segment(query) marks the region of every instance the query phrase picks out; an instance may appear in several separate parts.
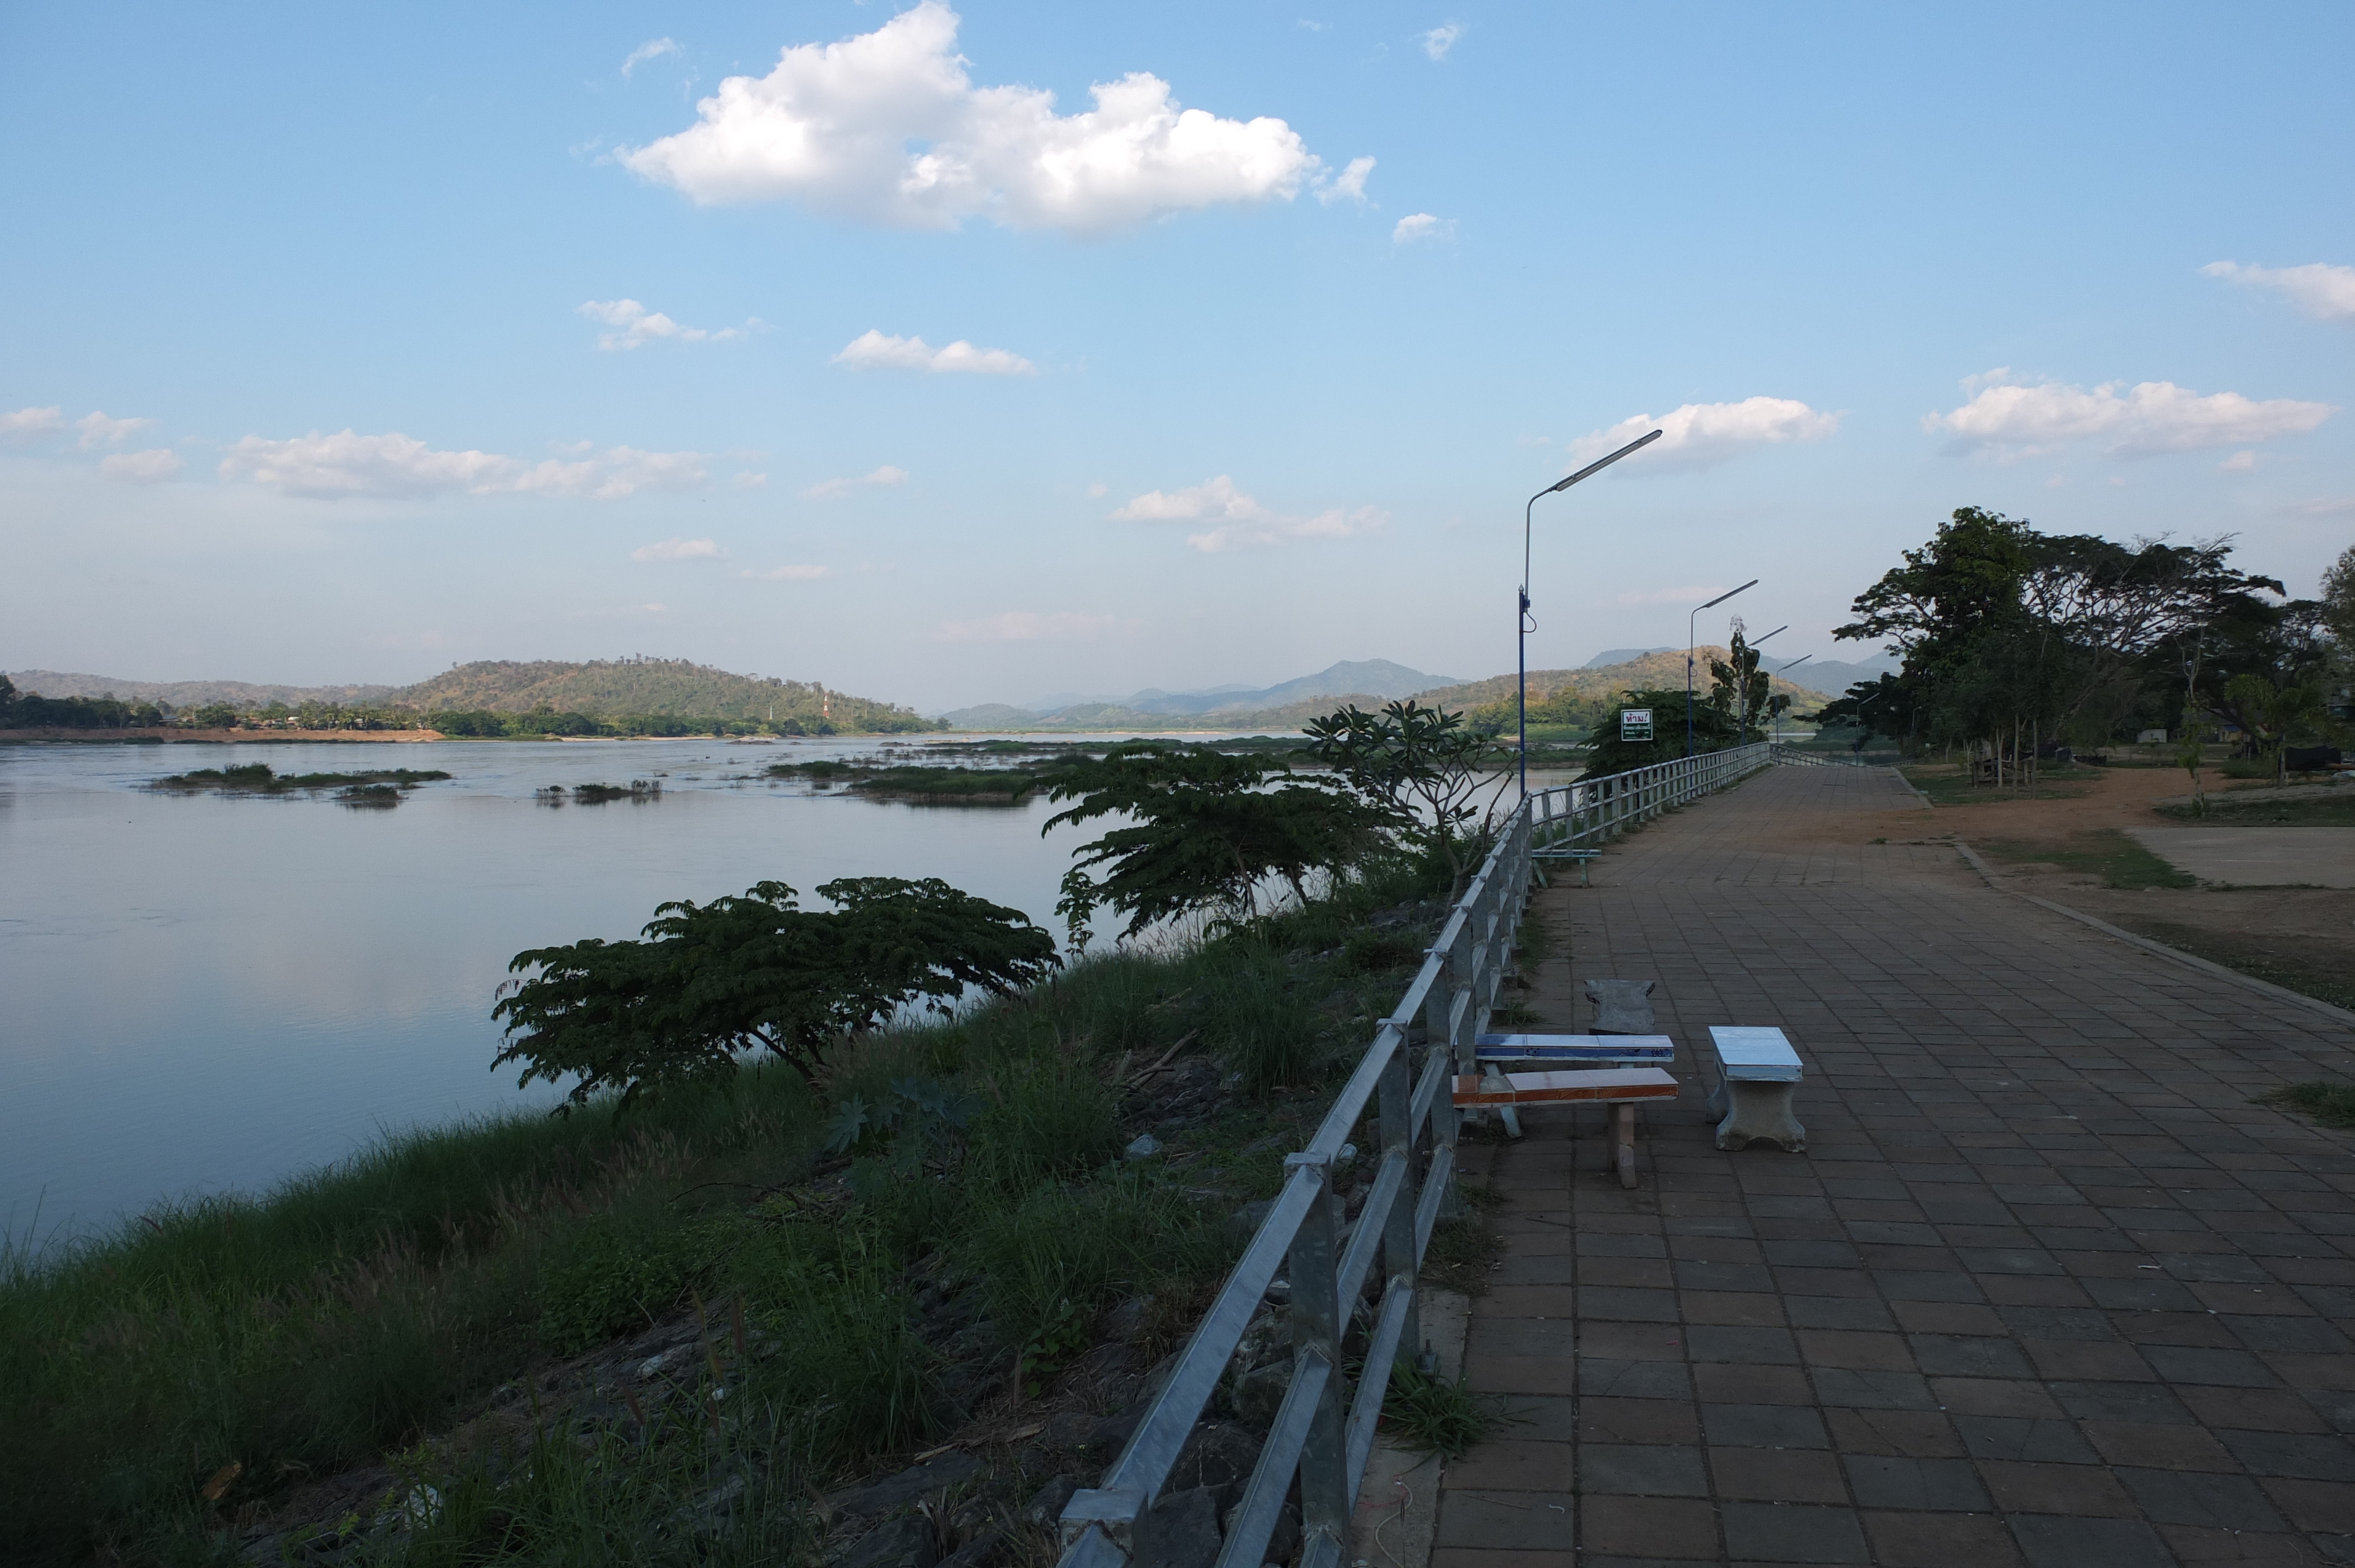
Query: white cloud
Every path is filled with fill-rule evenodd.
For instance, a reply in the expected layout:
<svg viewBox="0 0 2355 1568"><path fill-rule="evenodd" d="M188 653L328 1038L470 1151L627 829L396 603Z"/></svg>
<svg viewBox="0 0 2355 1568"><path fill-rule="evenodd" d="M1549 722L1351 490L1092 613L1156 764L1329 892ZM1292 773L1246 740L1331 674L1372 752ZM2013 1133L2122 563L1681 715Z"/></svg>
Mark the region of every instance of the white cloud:
<svg viewBox="0 0 2355 1568"><path fill-rule="evenodd" d="M747 329L734 328L714 331L684 326L664 313L648 312L639 301L627 298L605 302L587 302L578 307L578 313L614 329L599 334L599 348L606 350L628 350L656 340L672 340L687 343L723 342L744 337Z"/></svg>
<svg viewBox="0 0 2355 1568"><path fill-rule="evenodd" d="M320 497L422 497L444 493L522 494L605 500L624 497L644 490L678 490L698 487L708 476L703 453L656 452L619 446L600 451L585 447L576 461L544 460L538 462L476 450L442 451L398 432L362 437L348 429L276 441L249 435L233 445L218 467L223 480L246 480L287 493Z"/></svg>
<svg viewBox="0 0 2355 1568"><path fill-rule="evenodd" d="M1101 482L1089 483L1086 493L1091 499L1101 498L1109 493L1109 485Z"/></svg>
<svg viewBox="0 0 2355 1568"><path fill-rule="evenodd" d="M2295 505L2289 509L2303 515L2324 516L2355 515L2355 496L2335 498L2313 498Z"/></svg>
<svg viewBox="0 0 2355 1568"><path fill-rule="evenodd" d="M1760 396L1736 402L1684 405L1658 418L1641 414L1570 442L1577 467L1627 444L1656 427L1664 431L1663 438L1630 460L1647 471L1662 468L1700 469L1725 461L1755 446L1815 441L1836 433L1841 414L1819 412L1800 400Z"/></svg>
<svg viewBox="0 0 2355 1568"><path fill-rule="evenodd" d="M681 53L681 46L667 36L641 44L626 57L621 67L621 73L625 79L631 78L636 67L666 56L675 56Z"/></svg>
<svg viewBox="0 0 2355 1568"><path fill-rule="evenodd" d="M832 44L788 46L767 77L732 76L699 105L698 124L619 156L641 176L673 185L701 204L794 198L826 215L890 227L950 229L975 217L1009 227L1095 232L1137 224L1163 213L1294 196L1321 165L1284 121L1263 117L1243 122L1179 107L1164 80L1141 71L1092 88L1093 110L1058 116L1052 93L1022 86L975 87L955 48L959 18L943 0L923 0L875 30Z"/></svg>
<svg viewBox="0 0 2355 1568"><path fill-rule="evenodd" d="M1337 200L1348 199L1362 205L1366 202L1365 186L1368 176L1376 165L1376 159L1370 156L1362 156L1350 161L1341 174L1327 180L1318 179L1316 193L1320 203L1329 205Z"/></svg>
<svg viewBox="0 0 2355 1568"><path fill-rule="evenodd" d="M1992 372L1965 384L1977 391L1961 408L1923 417L1924 430L1946 433L1956 450L1985 450L2012 461L2073 440L2101 440L2114 456L2134 456L2259 443L2275 437L2311 430L2335 411L2330 405L2290 399L2256 400L2231 392L2202 396L2169 382L2106 383L2090 389L2057 384L2021 385L1994 378L2002 373Z"/></svg>
<svg viewBox="0 0 2355 1568"><path fill-rule="evenodd" d="M2307 314L2325 321L2355 321L2355 267L2314 263L2282 269L2244 266L2228 260L2212 263L2200 269L2203 275L2222 278L2245 286L2272 289L2283 294Z"/></svg>
<svg viewBox="0 0 2355 1568"><path fill-rule="evenodd" d="M1209 522L1218 525L1188 536L1188 544L1202 553L1221 553L1275 545L1295 539L1353 537L1380 531L1388 522L1387 514L1369 505L1347 512L1336 508L1308 517L1276 513L1234 485L1230 476L1219 475L1202 484L1168 493L1155 491L1137 496L1109 514L1112 521Z"/></svg>
<svg viewBox="0 0 2355 1568"><path fill-rule="evenodd" d="M1401 245L1427 239L1453 239L1455 226L1453 219L1443 219L1427 213L1416 213L1401 217L1393 228L1392 243Z"/></svg>
<svg viewBox="0 0 2355 1568"><path fill-rule="evenodd" d="M78 445L85 450L101 445L118 445L130 435L153 424L154 420L141 418L112 418L99 411L93 411L74 423L80 434Z"/></svg>
<svg viewBox="0 0 2355 1568"><path fill-rule="evenodd" d="M854 369L897 368L939 373L1028 376L1037 374L1034 364L1018 354L1004 349L980 349L962 338L935 351L920 336L902 338L870 330L851 342L831 360Z"/></svg>
<svg viewBox="0 0 2355 1568"><path fill-rule="evenodd" d="M906 471L886 464L862 476L830 479L807 487L802 493L807 499L828 499L841 497L861 488L879 487L896 487L906 483L910 476Z"/></svg>
<svg viewBox="0 0 2355 1568"><path fill-rule="evenodd" d="M2219 472L2252 472L2257 465L2257 455L2254 450L2244 449L2231 455L2219 464Z"/></svg>
<svg viewBox="0 0 2355 1568"><path fill-rule="evenodd" d="M64 427L60 408L52 406L45 408L29 407L7 413L0 413L0 437L30 439L61 430Z"/></svg>
<svg viewBox="0 0 2355 1568"><path fill-rule="evenodd" d="M739 491L748 491L765 487L768 482L768 476L765 472L740 471L731 478L731 487Z"/></svg>
<svg viewBox="0 0 2355 1568"><path fill-rule="evenodd" d="M1066 611L1051 612L1011 611L971 620L943 622L934 634L935 640L948 641L1090 641L1118 624L1118 617Z"/></svg>
<svg viewBox="0 0 2355 1568"><path fill-rule="evenodd" d="M736 578L761 581L803 581L822 578L832 575L832 569L823 565L787 565L767 569L741 569L732 574Z"/></svg>
<svg viewBox="0 0 2355 1568"><path fill-rule="evenodd" d="M1434 62L1444 59L1465 30L1461 24L1448 23L1429 30L1421 35L1418 41L1424 53Z"/></svg>
<svg viewBox="0 0 2355 1568"><path fill-rule="evenodd" d="M107 478L135 483L156 483L176 477L183 470L182 459L171 450L159 448L133 452L110 455L101 460L100 471Z"/></svg>
<svg viewBox="0 0 2355 1568"><path fill-rule="evenodd" d="M673 538L638 547L631 552L631 560L645 563L671 562L726 557L726 550L710 538Z"/></svg>

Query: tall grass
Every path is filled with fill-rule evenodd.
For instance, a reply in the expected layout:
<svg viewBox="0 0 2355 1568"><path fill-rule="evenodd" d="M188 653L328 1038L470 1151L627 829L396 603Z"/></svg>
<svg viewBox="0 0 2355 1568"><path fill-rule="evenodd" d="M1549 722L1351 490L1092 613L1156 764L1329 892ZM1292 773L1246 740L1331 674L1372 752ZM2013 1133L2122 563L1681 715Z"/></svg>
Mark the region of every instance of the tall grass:
<svg viewBox="0 0 2355 1568"><path fill-rule="evenodd" d="M1097 1309L1138 1294L1188 1300L1225 1265L1227 1199L1120 1159L1122 1086L1146 1065L1182 1049L1214 1053L1233 1085L1277 1104L1317 1086L1362 1045L1364 1019L1387 1007L1412 944L1347 945L1371 907L1428 892L1428 874L1407 867L1211 941L1151 954L1116 950L954 1020L880 1032L842 1050L815 1089L781 1066L748 1068L730 1088L645 1103L623 1119L604 1103L559 1118L518 1116L404 1135L264 1194L168 1205L80 1245L0 1256L0 1562L211 1561L298 1482L404 1453L440 1500L431 1518L368 1538L361 1553L411 1563L730 1560L753 1542L777 1561L800 1549L799 1496L886 1457L917 1450L964 1417L974 1378L947 1363L914 1311L920 1284L979 1304L986 1367L1034 1372L1078 1349ZM690 1299L720 1305L762 1348L736 1357L723 1420L643 1415L625 1458L610 1429L517 1453L419 1446L539 1367L675 1314ZM851 1100L921 1107L862 1133L842 1186L812 1181L831 1111ZM678 1508L733 1478L750 1501L723 1544L678 1520Z"/></svg>

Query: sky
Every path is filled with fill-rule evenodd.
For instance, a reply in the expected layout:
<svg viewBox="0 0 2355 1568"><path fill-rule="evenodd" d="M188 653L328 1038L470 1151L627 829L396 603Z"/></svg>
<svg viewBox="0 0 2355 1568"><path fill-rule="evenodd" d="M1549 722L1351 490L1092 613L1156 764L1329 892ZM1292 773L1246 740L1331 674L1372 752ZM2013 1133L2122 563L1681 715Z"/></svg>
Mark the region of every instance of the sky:
<svg viewBox="0 0 2355 1568"><path fill-rule="evenodd" d="M1267 684L1355 658L1475 679L1513 668L1525 503L1581 464L1655 428L1661 440L1534 509L1530 666L1575 664L1604 648L1681 645L1692 606L1753 577L1760 585L1700 620L1708 641L1735 609L1786 655L1859 656L1830 637L1853 597L1962 504L2114 538L2237 536L2237 563L2306 593L2355 533L2355 9L2341 4L1923 6L917 4L442 5L0 7L0 664L162 680L408 683L470 660L677 656L937 710L1048 693Z"/></svg>

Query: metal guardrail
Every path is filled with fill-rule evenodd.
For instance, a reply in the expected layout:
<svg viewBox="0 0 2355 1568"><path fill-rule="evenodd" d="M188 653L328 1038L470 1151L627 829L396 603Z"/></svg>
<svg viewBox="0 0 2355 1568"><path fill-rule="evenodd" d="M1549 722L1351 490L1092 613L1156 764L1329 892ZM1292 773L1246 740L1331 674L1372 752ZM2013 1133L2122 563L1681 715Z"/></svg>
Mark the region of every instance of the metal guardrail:
<svg viewBox="0 0 2355 1568"><path fill-rule="evenodd" d="M1295 1366L1288 1385L1227 1533L1215 1568L1260 1568L1296 1473L1305 1533L1300 1568L1337 1568L1348 1550L1348 1525L1397 1355L1421 1345L1416 1282L1433 1228L1450 1200L1458 1121L1450 1089L1454 1074L1476 1072L1475 1038L1487 1027L1516 938L1533 857L1546 849L1597 839L1768 767L1770 746L1758 744L1544 790L1520 803L1428 951L1426 959L1303 1150L1286 1157L1284 1186L1124 1446L1095 1489L1076 1492L1060 1516L1061 1568L1126 1568L1153 1528L1152 1509L1275 1279L1286 1277ZM1357 1222L1345 1224L1334 1178L1345 1144L1369 1107L1374 1110L1380 1146L1373 1179ZM1359 1373L1352 1389L1343 1345L1361 1316L1368 1323ZM1419 1073L1410 1064L1410 1039L1420 1023L1424 1055Z"/></svg>
<svg viewBox="0 0 2355 1568"><path fill-rule="evenodd" d="M1858 755L1806 750L1786 743L1773 743L1773 762L1781 765L1859 767L1877 766Z"/></svg>

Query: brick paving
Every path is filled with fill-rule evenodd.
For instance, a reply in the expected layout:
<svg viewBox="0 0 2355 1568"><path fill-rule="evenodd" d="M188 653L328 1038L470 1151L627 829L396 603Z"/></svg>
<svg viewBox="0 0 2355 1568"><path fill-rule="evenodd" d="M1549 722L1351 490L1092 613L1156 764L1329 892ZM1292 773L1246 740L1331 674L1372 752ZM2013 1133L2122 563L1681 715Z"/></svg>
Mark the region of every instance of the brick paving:
<svg viewBox="0 0 2355 1568"><path fill-rule="evenodd" d="M2129 947L1987 887L1946 845L1913 842L1955 827L1882 770L1782 768L1630 835L1595 863L1594 885L1540 895L1547 955L1528 994L1549 1028L1584 1027L1573 983L1591 975L1657 980L1659 1024L1678 1042L1679 1101L1648 1111L1637 1192L1609 1177L1600 1112L1528 1110L1523 1142L1465 1150L1503 1192L1508 1257L1473 1309L1465 1372L1517 1417L1444 1476L1433 1568L1620 1568L1685 1563L1875 1563L1902 1568L2355 1563L2355 1140L2249 1101L2273 1084L2355 1072L2355 1034L2324 1018ZM1780 1024L1809 1065L1797 1102L1810 1152L1716 1151L1699 1104L1709 1023Z"/></svg>

